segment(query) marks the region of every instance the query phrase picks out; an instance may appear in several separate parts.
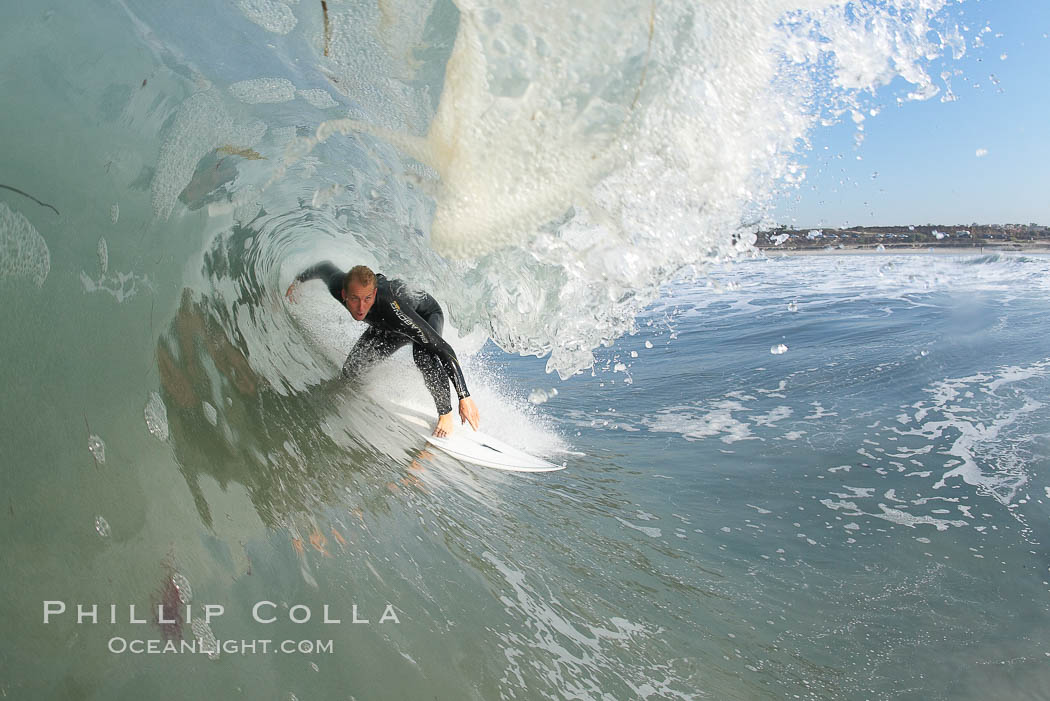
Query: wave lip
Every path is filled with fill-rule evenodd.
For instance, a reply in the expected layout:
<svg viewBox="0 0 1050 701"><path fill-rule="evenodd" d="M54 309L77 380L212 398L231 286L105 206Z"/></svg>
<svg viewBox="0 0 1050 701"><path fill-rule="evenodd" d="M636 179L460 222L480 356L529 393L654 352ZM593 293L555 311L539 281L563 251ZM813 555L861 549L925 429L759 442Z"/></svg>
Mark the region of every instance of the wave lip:
<svg viewBox="0 0 1050 701"><path fill-rule="evenodd" d="M778 188L798 186L804 175L793 162L815 124L849 115L859 125L868 117L861 95L902 76L911 86L910 99L927 99L939 92L925 67L955 41L948 31L938 46L928 33L945 3L896 2L881 8L766 1L745 8L620 0L612 4L583 4L554 18L544 6L518 3L481 9L461 0L453 45L444 67L439 98L421 137L387 125L412 121L413 110L385 112L323 123L300 154L338 133L378 139L399 149L407 176L419 184L433 207L422 228L438 258L458 269L471 269L488 304L459 305L461 326L483 325L504 350L550 356L548 367L566 377L593 364L592 349L632 329L633 319L681 269L751 252L757 223ZM519 299L538 277L545 291ZM394 48L389 35L379 31L380 47ZM385 14L376 20L380 30L393 21ZM412 28L419 22L393 14ZM396 64L393 52L382 63Z"/></svg>

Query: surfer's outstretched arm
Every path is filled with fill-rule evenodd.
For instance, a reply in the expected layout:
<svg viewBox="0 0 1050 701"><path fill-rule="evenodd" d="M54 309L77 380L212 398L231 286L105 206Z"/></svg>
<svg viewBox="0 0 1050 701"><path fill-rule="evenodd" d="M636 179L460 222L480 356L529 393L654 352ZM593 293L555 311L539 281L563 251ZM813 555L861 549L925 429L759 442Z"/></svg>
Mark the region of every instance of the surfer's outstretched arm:
<svg viewBox="0 0 1050 701"><path fill-rule="evenodd" d="M301 272L288 287L285 294L290 301L296 301L296 291L299 284L314 279L321 279L329 287L330 291L337 288L341 289L346 273L334 265L331 261L325 260L314 265Z"/></svg>
<svg viewBox="0 0 1050 701"><path fill-rule="evenodd" d="M303 282L313 279L321 279L327 282L334 276L344 277L346 273L335 266L331 261L326 260L309 267L294 278L298 282Z"/></svg>

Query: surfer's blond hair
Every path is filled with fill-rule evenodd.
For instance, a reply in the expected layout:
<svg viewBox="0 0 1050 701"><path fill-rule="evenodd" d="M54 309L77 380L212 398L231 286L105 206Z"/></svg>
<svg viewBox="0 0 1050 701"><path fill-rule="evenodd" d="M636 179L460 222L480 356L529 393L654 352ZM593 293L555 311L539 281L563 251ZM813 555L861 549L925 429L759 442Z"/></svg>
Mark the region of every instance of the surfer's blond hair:
<svg viewBox="0 0 1050 701"><path fill-rule="evenodd" d="M364 265L359 265L350 269L347 275L343 290L348 290L351 282L354 282L366 288L375 287L377 283L375 273L368 267Z"/></svg>

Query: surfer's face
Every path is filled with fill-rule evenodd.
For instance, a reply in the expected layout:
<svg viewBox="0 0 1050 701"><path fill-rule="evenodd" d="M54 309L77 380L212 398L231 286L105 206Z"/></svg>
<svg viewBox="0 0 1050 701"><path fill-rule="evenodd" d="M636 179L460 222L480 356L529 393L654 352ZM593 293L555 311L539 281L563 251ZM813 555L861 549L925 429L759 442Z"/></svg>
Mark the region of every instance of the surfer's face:
<svg viewBox="0 0 1050 701"><path fill-rule="evenodd" d="M355 320L362 321L368 313L375 301L377 289L375 285L365 287L357 282L351 281L343 292L344 304Z"/></svg>

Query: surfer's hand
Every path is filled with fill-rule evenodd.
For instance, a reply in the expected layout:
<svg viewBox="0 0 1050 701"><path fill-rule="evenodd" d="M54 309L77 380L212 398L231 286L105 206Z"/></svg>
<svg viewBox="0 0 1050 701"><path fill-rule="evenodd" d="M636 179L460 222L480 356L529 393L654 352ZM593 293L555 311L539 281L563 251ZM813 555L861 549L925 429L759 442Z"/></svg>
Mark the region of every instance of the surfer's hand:
<svg viewBox="0 0 1050 701"><path fill-rule="evenodd" d="M293 281L289 286L285 294L288 300L293 303L298 303L298 281Z"/></svg>
<svg viewBox="0 0 1050 701"><path fill-rule="evenodd" d="M469 423L476 432L479 426L480 420L478 409L473 401L470 397L465 397L459 401L459 411L462 423Z"/></svg>

